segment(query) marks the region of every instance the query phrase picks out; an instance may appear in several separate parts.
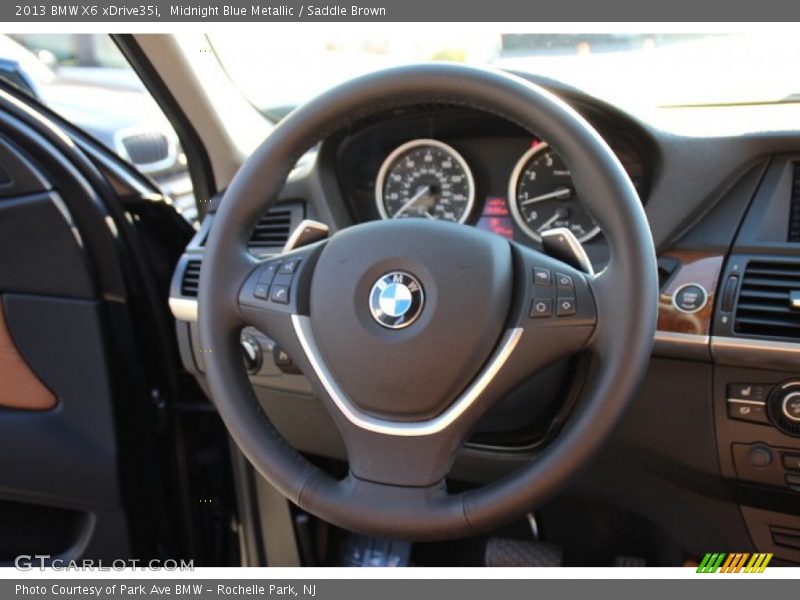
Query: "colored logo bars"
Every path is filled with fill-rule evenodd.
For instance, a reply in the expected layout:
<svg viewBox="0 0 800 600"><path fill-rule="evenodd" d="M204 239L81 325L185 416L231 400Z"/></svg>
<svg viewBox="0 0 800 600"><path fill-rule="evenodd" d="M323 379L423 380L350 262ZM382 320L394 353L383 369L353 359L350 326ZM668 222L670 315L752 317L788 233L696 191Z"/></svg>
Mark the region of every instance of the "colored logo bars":
<svg viewBox="0 0 800 600"><path fill-rule="evenodd" d="M696 573L737 573L741 572L746 573L763 573L766 568L773 557L773 553L734 553L730 554L722 553L707 553L704 557L697 569Z"/></svg>

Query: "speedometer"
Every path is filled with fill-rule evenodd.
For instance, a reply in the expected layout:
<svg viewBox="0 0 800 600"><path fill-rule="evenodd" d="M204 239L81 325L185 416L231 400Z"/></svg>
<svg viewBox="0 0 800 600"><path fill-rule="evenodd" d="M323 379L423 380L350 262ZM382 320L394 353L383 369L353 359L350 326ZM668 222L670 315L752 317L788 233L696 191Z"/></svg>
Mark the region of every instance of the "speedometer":
<svg viewBox="0 0 800 600"><path fill-rule="evenodd" d="M403 144L390 153L381 166L376 182L375 193L378 210L384 219L417 217L463 223L468 217L473 205L475 192L472 174L466 162L458 152L448 145L434 139L418 139Z"/></svg>
<svg viewBox="0 0 800 600"><path fill-rule="evenodd" d="M576 193L569 170L561 158L546 143L539 143L526 152L519 160L512 174L509 186L509 194L511 211L519 227L533 239L540 241L542 233L550 229L564 227L572 231L580 242L584 242L594 237L600 230L594 220L584 207Z"/></svg>

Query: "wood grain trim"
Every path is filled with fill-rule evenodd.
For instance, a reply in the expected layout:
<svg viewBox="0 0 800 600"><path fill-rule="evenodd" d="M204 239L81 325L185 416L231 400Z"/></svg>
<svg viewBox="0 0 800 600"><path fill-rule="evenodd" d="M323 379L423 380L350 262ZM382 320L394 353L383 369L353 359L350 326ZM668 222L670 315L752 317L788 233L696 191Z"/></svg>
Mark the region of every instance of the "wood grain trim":
<svg viewBox="0 0 800 600"><path fill-rule="evenodd" d="M53 409L57 402L55 395L47 388L30 368L16 347L7 325L0 296L0 407L37 411Z"/></svg>
<svg viewBox="0 0 800 600"><path fill-rule="evenodd" d="M664 290L659 295L658 331L701 335L705 336L710 335L715 296L724 257L720 254L686 251L672 251L663 255L676 260L680 263L675 273ZM673 294L681 287L690 283L700 284L706 291L709 296L706 305L697 313L687 314L677 309L673 304Z"/></svg>

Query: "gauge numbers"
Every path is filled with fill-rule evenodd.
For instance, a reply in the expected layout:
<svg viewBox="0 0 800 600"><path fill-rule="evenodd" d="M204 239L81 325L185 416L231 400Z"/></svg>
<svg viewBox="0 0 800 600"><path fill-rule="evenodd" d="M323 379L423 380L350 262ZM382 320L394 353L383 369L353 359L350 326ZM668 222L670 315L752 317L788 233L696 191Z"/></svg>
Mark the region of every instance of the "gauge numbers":
<svg viewBox="0 0 800 600"><path fill-rule="evenodd" d="M529 236L535 240L540 241L542 232L555 228L564 227L572 231L580 242L584 242L594 237L600 230L593 219L582 205L576 193L569 170L561 158L546 143L539 143L526 152L519 160L512 174L509 186L509 195L512 214L520 228Z"/></svg>
<svg viewBox="0 0 800 600"><path fill-rule="evenodd" d="M468 165L460 154L448 145L433 139L417 139L399 146L383 162L376 181L375 193L378 210L383 219L406 218L427 218L462 223L467 219L473 206L475 193L473 177Z"/></svg>

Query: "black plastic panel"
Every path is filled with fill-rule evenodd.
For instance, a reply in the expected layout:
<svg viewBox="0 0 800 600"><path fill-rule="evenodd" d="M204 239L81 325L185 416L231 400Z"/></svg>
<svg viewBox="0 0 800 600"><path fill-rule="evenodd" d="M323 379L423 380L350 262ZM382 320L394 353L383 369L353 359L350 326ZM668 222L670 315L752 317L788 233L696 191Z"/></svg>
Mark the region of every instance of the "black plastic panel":
<svg viewBox="0 0 800 600"><path fill-rule="evenodd" d="M0 291L52 295L81 298L90 298L95 296L95 288L78 232L71 224L65 207L56 193L46 192L17 198L0 200Z"/></svg>
<svg viewBox="0 0 800 600"><path fill-rule="evenodd" d="M101 331L101 303L94 301L73 300L8 294L3 297L4 309L10 331L23 357L37 375L58 397L59 403L55 409L43 412L0 410L0 492L5 497L64 506L110 508L120 504L116 472L116 454L111 391Z"/></svg>
<svg viewBox="0 0 800 600"><path fill-rule="evenodd" d="M44 191L50 189L50 184L37 168L16 147L3 137L0 137L0 198L25 195Z"/></svg>

